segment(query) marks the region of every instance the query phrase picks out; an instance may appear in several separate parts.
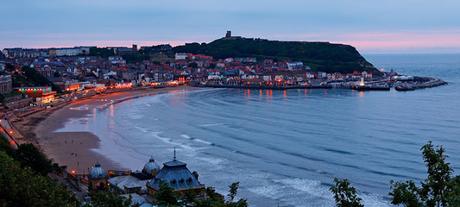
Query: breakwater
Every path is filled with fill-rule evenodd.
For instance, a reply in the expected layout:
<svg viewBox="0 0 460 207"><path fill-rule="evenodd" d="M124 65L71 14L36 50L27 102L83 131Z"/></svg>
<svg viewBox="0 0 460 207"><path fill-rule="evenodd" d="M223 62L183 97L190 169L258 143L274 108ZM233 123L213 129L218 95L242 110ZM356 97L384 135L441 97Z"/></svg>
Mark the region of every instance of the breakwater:
<svg viewBox="0 0 460 207"><path fill-rule="evenodd" d="M431 88L440 86L448 84L448 83L440 79L430 78L426 81L422 81L406 82L402 83L399 85L395 86L395 90L400 91L411 91L419 89Z"/></svg>

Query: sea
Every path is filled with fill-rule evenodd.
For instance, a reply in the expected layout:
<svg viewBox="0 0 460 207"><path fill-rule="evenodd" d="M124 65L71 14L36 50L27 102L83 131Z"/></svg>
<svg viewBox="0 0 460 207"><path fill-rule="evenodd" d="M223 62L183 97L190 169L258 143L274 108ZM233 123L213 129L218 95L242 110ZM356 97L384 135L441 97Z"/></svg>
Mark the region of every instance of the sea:
<svg viewBox="0 0 460 207"><path fill-rule="evenodd" d="M298 89L282 91L230 89L210 89L206 88L177 90L162 94L130 100L106 107L93 109L87 117L69 120L60 131L90 131L100 138L101 144L95 151L127 168L139 171L152 155L160 164L173 159L173 151L176 150L178 160L185 162L190 170L198 172L200 181L207 186L213 186L225 196L230 183L240 182L239 197L247 199L250 205L259 207L280 206L334 206L334 200L329 190L334 178L347 178L357 188L365 206L375 207L390 206L390 181L414 180L420 183L427 175L420 148L430 140L435 145L444 145L455 175L460 173L460 54L378 55L364 56L374 65L387 71L393 70L402 74L438 77L448 82L447 86L408 92L386 91L361 92L336 89L320 89L310 90Z"/></svg>

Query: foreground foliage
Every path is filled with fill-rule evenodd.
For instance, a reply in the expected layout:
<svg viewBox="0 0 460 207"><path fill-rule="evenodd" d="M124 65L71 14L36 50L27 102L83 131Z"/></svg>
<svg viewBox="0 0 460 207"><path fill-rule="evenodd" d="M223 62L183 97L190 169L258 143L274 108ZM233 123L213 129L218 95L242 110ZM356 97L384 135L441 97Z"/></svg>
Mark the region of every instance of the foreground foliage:
<svg viewBox="0 0 460 207"><path fill-rule="evenodd" d="M239 186L238 182L229 185L228 201L220 194L216 192L214 188L210 187L205 189L206 195L204 198L197 197L197 194L191 193L186 194L182 200L178 200L179 197L167 184L163 183L160 184L160 188L156 195L156 199L159 206L170 206L168 207L177 206L184 206L207 207L247 207L248 205L247 200L243 199L235 200L238 190Z"/></svg>
<svg viewBox="0 0 460 207"><path fill-rule="evenodd" d="M58 184L47 177L39 175L28 167L23 167L4 152L0 151L0 206L8 207L9 206L49 206L54 207L69 206L77 206L78 202L71 193L67 191L65 187Z"/></svg>
<svg viewBox="0 0 460 207"><path fill-rule="evenodd" d="M169 185L161 181L158 192L155 194L155 198L160 206L176 206L178 203L176 196L177 196L171 187L169 187Z"/></svg>
<svg viewBox="0 0 460 207"><path fill-rule="evenodd" d="M460 207L460 176L453 177L452 175L453 171L446 159L445 150L443 146L434 147L432 143L429 142L421 148L425 164L427 168L427 178L418 187L415 181L409 180L407 181L391 182L391 191L389 194L391 197L391 203L395 205L401 205L407 207ZM359 207L363 206L355 188L351 187L347 180L343 180L335 179L335 186L331 187L331 191L334 195L337 207Z"/></svg>
<svg viewBox="0 0 460 207"><path fill-rule="evenodd" d="M131 199L127 199L116 194L112 192L101 191L97 191L92 193L91 194L91 204L88 204L84 206L87 207L130 207L131 205Z"/></svg>
<svg viewBox="0 0 460 207"><path fill-rule="evenodd" d="M31 169L44 176L53 171L53 164L51 160L50 160L32 144L22 144L20 145L19 145L17 150L13 153L13 157L20 163L22 167L30 167Z"/></svg>
<svg viewBox="0 0 460 207"><path fill-rule="evenodd" d="M445 207L450 206L460 206L460 176L452 177L452 169L446 161L445 149L441 146L435 148L430 142L421 148L427 169L427 178L422 182L419 188L414 181L392 182L392 192L389 193L392 198L392 204L401 205L408 207L437 207L441 206Z"/></svg>
<svg viewBox="0 0 460 207"><path fill-rule="evenodd" d="M343 179L343 180L336 178L334 179L335 185L330 188L330 190L333 194L335 200L338 207L361 207L365 206L361 203L362 199L357 196L357 190L353 187L352 187L347 179Z"/></svg>

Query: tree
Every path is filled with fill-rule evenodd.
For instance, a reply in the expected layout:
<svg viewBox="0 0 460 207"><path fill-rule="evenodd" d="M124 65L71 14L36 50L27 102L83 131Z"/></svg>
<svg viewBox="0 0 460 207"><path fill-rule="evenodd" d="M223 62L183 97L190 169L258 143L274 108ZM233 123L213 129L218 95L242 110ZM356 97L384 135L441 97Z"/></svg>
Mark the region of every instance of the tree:
<svg viewBox="0 0 460 207"><path fill-rule="evenodd" d="M14 152L14 151L11 147L9 143L6 140L8 139L6 138L2 135L0 135L0 151L2 151L6 153L7 155L12 156Z"/></svg>
<svg viewBox="0 0 460 207"><path fill-rule="evenodd" d="M0 203L2 207L29 206L34 206L43 207L47 206L52 207L71 207L78 206L78 203L73 194L67 191L65 187L53 181L48 177L39 175L27 167L22 168L18 162L14 160L4 152L0 152Z"/></svg>
<svg viewBox="0 0 460 207"><path fill-rule="evenodd" d="M239 186L239 182L234 182L236 183L232 183L229 187L229 194L228 192L229 201L226 202L226 206L229 207L247 207L248 205L247 200L243 199L239 199L238 201L234 202L234 200L237 194Z"/></svg>
<svg viewBox="0 0 460 207"><path fill-rule="evenodd" d="M158 192L156 192L155 197L157 201L160 206L174 206L178 204L174 191L168 184L164 182L160 182L160 184Z"/></svg>
<svg viewBox="0 0 460 207"><path fill-rule="evenodd" d="M419 190L416 185L413 181L397 182L393 182L392 180L391 184L392 186L392 192L390 192L390 196L392 196L392 203L397 205L402 204L407 207L416 207L423 206L423 204L419 195Z"/></svg>
<svg viewBox="0 0 460 207"><path fill-rule="evenodd" d="M198 68L198 64L195 62L191 62L193 63L189 63L188 66L188 67L193 68Z"/></svg>
<svg viewBox="0 0 460 207"><path fill-rule="evenodd" d="M22 67L23 74L26 82L21 84L28 84L34 86L51 86L53 90L59 92L57 93L61 93L62 92L60 88L52 82L38 72L33 68L27 67L29 66L26 66Z"/></svg>
<svg viewBox="0 0 460 207"><path fill-rule="evenodd" d="M449 205L450 206L460 206L460 176L457 176L452 179L449 185L449 191L447 194L447 202Z"/></svg>
<svg viewBox="0 0 460 207"><path fill-rule="evenodd" d="M9 63L8 62L5 66L5 70L9 72L11 72L15 70L15 66Z"/></svg>
<svg viewBox="0 0 460 207"><path fill-rule="evenodd" d="M334 179L335 185L330 188L330 191L334 194L334 198L336 202L337 207L361 207L365 206L361 203L361 198L359 198L357 194L357 190L353 187L352 187L347 179L340 179L336 178Z"/></svg>
<svg viewBox="0 0 460 207"><path fill-rule="evenodd" d="M447 200L446 196L449 186L450 179L452 171L449 165L445 160L447 156L445 154L445 149L441 146L436 150L430 141L428 144L424 145L421 149L423 153L424 160L427 167L428 176L425 182L422 183L421 196L427 200L427 206L447 206Z"/></svg>
<svg viewBox="0 0 460 207"><path fill-rule="evenodd" d="M226 206L224 198L221 194L217 193L213 187L207 187L205 190L206 195L206 199L196 199L193 201L193 205L194 203L196 207L224 207Z"/></svg>
<svg viewBox="0 0 460 207"><path fill-rule="evenodd" d="M46 175L52 171L53 169L53 165L51 160L47 159L47 157L32 144L22 144L20 145L19 145L17 150L13 154L15 159L19 161L23 167L26 166L30 167L33 170L42 175Z"/></svg>
<svg viewBox="0 0 460 207"><path fill-rule="evenodd" d="M90 56L96 56L106 58L110 56L114 56L115 54L113 49L107 48L103 48L91 47L90 50Z"/></svg>
<svg viewBox="0 0 460 207"><path fill-rule="evenodd" d="M100 191L96 191L91 194L91 205L89 206L96 207L130 207L131 203L131 198L126 199L126 198L120 196L112 192Z"/></svg>
<svg viewBox="0 0 460 207"><path fill-rule="evenodd" d="M392 198L392 204L399 205L403 205L407 207L411 207L426 206L426 207L455 206L454 203L459 201L455 197L459 195L460 182L458 178L451 179L452 169L446 161L445 149L441 146L435 148L432 144L432 142L429 142L421 148L423 156L427 169L427 177L424 182L421 183L421 187L417 187L414 181L396 182L392 182L392 191L389 193Z"/></svg>
<svg viewBox="0 0 460 207"><path fill-rule="evenodd" d="M231 202L233 202L233 201L236 196L239 186L239 182L234 182L236 183L232 183L229 187L229 191L228 196L229 197Z"/></svg>

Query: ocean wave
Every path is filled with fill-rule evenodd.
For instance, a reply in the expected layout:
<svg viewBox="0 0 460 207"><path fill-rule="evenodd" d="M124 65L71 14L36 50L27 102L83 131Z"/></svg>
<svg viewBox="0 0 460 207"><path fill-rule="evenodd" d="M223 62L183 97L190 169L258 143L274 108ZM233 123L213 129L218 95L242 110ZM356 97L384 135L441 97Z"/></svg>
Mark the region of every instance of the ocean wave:
<svg viewBox="0 0 460 207"><path fill-rule="evenodd" d="M362 198L364 206L369 207L387 207L391 205L389 203L385 201L377 195L373 194L360 194L362 195L358 195Z"/></svg>
<svg viewBox="0 0 460 207"><path fill-rule="evenodd" d="M219 169L223 168L218 166L221 166L225 161L223 159L212 157L197 157L196 159L209 163L213 165L213 167L220 167L217 169Z"/></svg>
<svg viewBox="0 0 460 207"><path fill-rule="evenodd" d="M306 179L298 178L287 178L283 179L278 179L273 181L275 182L299 191L307 193L312 196L324 199L330 199L331 197L331 193L330 193L328 188L322 185L320 181Z"/></svg>
<svg viewBox="0 0 460 207"><path fill-rule="evenodd" d="M203 124L199 125L201 127L206 127L221 126L225 124L223 123L211 123L207 124Z"/></svg>
<svg viewBox="0 0 460 207"><path fill-rule="evenodd" d="M202 144L209 145L214 145L214 143L207 141L197 138L190 137L189 135L185 134L181 134L180 136L186 139L194 141Z"/></svg>
<svg viewBox="0 0 460 207"><path fill-rule="evenodd" d="M149 130L145 128L137 126L135 126L135 128L143 132L148 132Z"/></svg>
<svg viewBox="0 0 460 207"><path fill-rule="evenodd" d="M265 197L277 200L280 199L282 194L283 194L283 190L278 186L274 185L262 185L264 186L259 186L247 189L249 190L249 191L258 195L261 195Z"/></svg>
<svg viewBox="0 0 460 207"><path fill-rule="evenodd" d="M313 181L305 179L295 178L287 178L283 179L273 180L262 179L259 183L263 185L249 188L248 190L256 195L261 196L277 202L283 206L307 207L316 206L333 206L334 204L332 196L327 190L327 189L319 184L319 181Z"/></svg>
<svg viewBox="0 0 460 207"><path fill-rule="evenodd" d="M180 136L186 139L193 139L193 138L186 134L181 134Z"/></svg>
<svg viewBox="0 0 460 207"><path fill-rule="evenodd" d="M215 145L211 142L209 142L201 139L195 138L194 141L208 145Z"/></svg>
<svg viewBox="0 0 460 207"><path fill-rule="evenodd" d="M171 144L170 145L179 147L178 151L179 150L183 150L186 151L187 155L191 156L196 155L196 153L199 148L196 148L186 144L174 141L173 140L172 138L160 136L160 134L163 132L152 132L152 135L159 140L167 144Z"/></svg>
<svg viewBox="0 0 460 207"><path fill-rule="evenodd" d="M280 202L284 205L293 206L303 206L307 207L312 206L333 206L334 202L333 197L327 186L323 185L320 181L300 178L284 178L282 179L273 179L271 183L264 183L264 185L254 187L247 189L251 192ZM358 194L363 200L364 206L377 207L385 207L389 206L387 201L375 194Z"/></svg>

